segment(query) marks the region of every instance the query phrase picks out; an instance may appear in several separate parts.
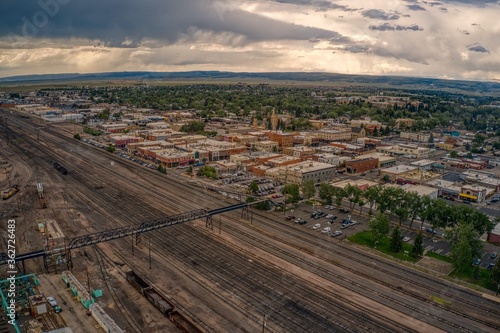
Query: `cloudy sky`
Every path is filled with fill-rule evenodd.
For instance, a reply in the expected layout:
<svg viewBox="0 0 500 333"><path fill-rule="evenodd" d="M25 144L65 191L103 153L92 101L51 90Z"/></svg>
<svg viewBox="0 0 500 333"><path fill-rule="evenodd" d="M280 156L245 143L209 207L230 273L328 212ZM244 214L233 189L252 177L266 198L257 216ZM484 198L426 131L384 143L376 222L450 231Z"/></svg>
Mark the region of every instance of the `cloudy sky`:
<svg viewBox="0 0 500 333"><path fill-rule="evenodd" d="M379 74L460 79L500 80L500 0L210 0L0 0L0 77L27 74L108 72L113 71L179 71L202 70L240 71L314 71L353 74Z"/></svg>

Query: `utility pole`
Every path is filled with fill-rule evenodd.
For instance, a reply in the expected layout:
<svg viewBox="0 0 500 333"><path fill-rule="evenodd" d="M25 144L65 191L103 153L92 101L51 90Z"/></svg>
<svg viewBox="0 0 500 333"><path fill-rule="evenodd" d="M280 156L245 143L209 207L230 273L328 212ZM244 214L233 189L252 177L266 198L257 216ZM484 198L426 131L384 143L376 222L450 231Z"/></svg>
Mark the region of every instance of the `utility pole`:
<svg viewBox="0 0 500 333"><path fill-rule="evenodd" d="M221 215L219 215L219 236L221 233Z"/></svg>
<svg viewBox="0 0 500 333"><path fill-rule="evenodd" d="M91 294L91 292L90 281L88 267L86 270L87 281L88 287L88 292L90 296Z"/></svg>
<svg viewBox="0 0 500 333"><path fill-rule="evenodd" d="M152 269L152 265L151 252L151 236L150 234L149 241L149 268Z"/></svg>
<svg viewBox="0 0 500 333"><path fill-rule="evenodd" d="M288 172L288 168L289 167L285 166L285 175L283 189L284 198L284 202L283 215L286 215L286 191L284 191L285 188L287 184Z"/></svg>
<svg viewBox="0 0 500 333"><path fill-rule="evenodd" d="M264 315L262 327L262 333L266 332L265 331L265 330L267 323L267 316L265 313Z"/></svg>

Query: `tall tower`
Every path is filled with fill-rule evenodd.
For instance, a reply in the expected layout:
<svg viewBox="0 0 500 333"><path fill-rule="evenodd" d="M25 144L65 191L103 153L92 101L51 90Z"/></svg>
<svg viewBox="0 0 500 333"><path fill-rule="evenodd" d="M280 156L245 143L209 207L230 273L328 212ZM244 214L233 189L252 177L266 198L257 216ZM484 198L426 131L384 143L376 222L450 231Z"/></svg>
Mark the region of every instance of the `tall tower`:
<svg viewBox="0 0 500 333"><path fill-rule="evenodd" d="M275 113L275 112L274 108L271 116L271 122L272 130L275 131L276 131L278 123L278 118Z"/></svg>
<svg viewBox="0 0 500 333"><path fill-rule="evenodd" d="M253 129L256 130L258 129L258 121L256 117L254 118L253 119Z"/></svg>

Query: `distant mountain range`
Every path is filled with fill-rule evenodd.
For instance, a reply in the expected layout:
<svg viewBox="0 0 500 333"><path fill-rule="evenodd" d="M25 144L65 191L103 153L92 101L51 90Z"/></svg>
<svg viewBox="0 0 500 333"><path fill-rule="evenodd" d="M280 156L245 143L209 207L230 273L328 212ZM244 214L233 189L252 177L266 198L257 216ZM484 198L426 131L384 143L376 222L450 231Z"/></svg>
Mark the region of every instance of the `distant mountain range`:
<svg viewBox="0 0 500 333"><path fill-rule="evenodd" d="M247 79L252 79L252 83L259 79L265 84L266 80L279 81L313 82L319 85L328 83L329 85L334 84L353 86L369 86L390 89L442 90L447 91L454 91L465 94L477 94L500 95L500 82L482 81L449 80L429 78L421 78L394 76L351 75L315 72L266 72L262 73L240 72L206 71L191 71L187 72L115 72L82 74L76 73L15 76L0 78L0 84L20 84L45 83L67 81L132 80L163 80L229 79L243 82Z"/></svg>

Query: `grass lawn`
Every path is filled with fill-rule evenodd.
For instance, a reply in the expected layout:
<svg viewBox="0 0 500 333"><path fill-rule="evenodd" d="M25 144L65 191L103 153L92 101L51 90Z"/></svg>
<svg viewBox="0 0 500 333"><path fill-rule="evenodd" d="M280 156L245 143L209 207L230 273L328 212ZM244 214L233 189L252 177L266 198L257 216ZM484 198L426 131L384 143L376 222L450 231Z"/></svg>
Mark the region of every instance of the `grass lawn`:
<svg viewBox="0 0 500 333"><path fill-rule="evenodd" d="M405 254L405 251L410 254L412 247L410 244L403 242L402 246L403 246L401 253L395 253L390 250L390 238L388 237L383 238L376 246L373 242L370 231L362 231L347 238L351 241L358 244L372 248L389 255L404 261L413 262L417 262L419 258L414 258L409 255Z"/></svg>
<svg viewBox="0 0 500 333"><path fill-rule="evenodd" d="M426 256L440 260L445 262L452 263L452 259L449 257L438 254L434 252L429 251L424 255Z"/></svg>
<svg viewBox="0 0 500 333"><path fill-rule="evenodd" d="M486 269L480 268L479 273L479 278L477 279L473 278L474 267L471 265L467 270L463 270L459 272L455 270L449 275L452 277L457 278L467 282L471 284L477 285L489 290L496 291L498 286L491 284L491 271Z"/></svg>
<svg viewBox="0 0 500 333"><path fill-rule="evenodd" d="M375 249L386 254L405 261L412 262L417 262L419 259L412 258L411 256L405 254L405 251L411 252L412 245L403 242L403 249L401 253L394 253L390 251L390 238L386 237L379 242L376 246L373 242L370 231L365 230L348 237L349 240L355 243ZM471 265L468 269L458 272L455 269L450 275L450 277L456 278L466 282L472 284L494 291L496 291L497 286L491 284L490 279L491 275L491 271L486 269L480 268L478 279L473 278L474 267ZM452 262L451 258L432 252L428 251L425 255L448 263ZM434 301L439 303L439 299Z"/></svg>

